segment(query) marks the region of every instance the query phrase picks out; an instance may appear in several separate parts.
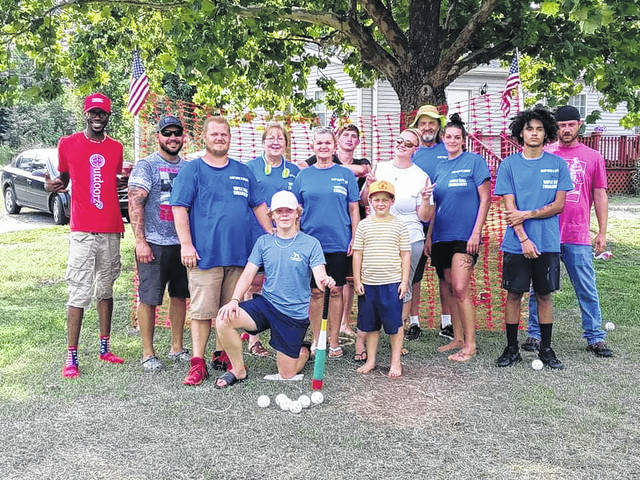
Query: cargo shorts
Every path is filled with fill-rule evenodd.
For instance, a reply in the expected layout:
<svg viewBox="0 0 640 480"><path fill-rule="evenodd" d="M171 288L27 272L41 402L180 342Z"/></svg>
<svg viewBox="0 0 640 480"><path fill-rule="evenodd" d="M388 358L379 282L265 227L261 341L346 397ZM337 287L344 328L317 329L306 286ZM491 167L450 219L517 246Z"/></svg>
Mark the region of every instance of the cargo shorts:
<svg viewBox="0 0 640 480"><path fill-rule="evenodd" d="M71 232L69 238L69 251L67 267L65 278L68 284L68 297L67 306L86 308L90 306L93 297L97 300L109 299L113 297L113 286L121 271L120 246L121 233L103 233Z"/></svg>

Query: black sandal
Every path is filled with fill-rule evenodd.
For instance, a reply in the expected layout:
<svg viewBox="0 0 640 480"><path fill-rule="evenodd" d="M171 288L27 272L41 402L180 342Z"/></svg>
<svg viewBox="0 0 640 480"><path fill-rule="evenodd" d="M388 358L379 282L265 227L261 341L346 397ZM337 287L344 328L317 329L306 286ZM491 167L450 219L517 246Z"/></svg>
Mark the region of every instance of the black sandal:
<svg viewBox="0 0 640 480"><path fill-rule="evenodd" d="M227 371L216 380L215 387L217 389L223 389L232 386L245 380L248 378L248 375L243 378L239 379L230 371ZM217 381L222 380L226 383L223 385L219 385Z"/></svg>

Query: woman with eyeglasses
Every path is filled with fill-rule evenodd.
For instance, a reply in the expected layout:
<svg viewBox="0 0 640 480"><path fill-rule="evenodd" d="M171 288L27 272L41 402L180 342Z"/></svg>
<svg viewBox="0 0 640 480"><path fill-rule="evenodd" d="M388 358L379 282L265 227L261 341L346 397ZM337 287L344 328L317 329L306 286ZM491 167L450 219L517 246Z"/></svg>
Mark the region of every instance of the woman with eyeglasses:
<svg viewBox="0 0 640 480"><path fill-rule="evenodd" d="M443 141L449 157L440 161L437 166L434 181L436 186L433 192L435 207L435 214L427 235L426 250L431 256L431 261L440 279L444 281L450 292L454 338L451 343L438 348L442 352L459 349L457 353L448 356L449 360L460 362L466 362L475 356L476 352L474 307L472 301L470 286L473 269L478 257L482 229L486 219L490 203L490 173L485 159L481 156L464 150L466 135L464 125L458 114L453 114L443 131Z"/></svg>
<svg viewBox="0 0 640 480"><path fill-rule="evenodd" d="M294 191L303 209L301 220L301 230L319 240L325 255L327 274L335 280L335 286L331 288L328 319L329 357L341 357L343 353L338 341L339 331L343 309L343 287L346 281L351 252L352 240L360 218L358 206L359 202L359 191L355 175L349 168L333 163L333 156L336 150L336 138L330 128L318 128L314 130L312 148L317 160L315 164L300 171L294 183ZM314 337L314 346L320 331L323 301L323 291L317 287L312 278L312 295L309 314Z"/></svg>
<svg viewBox="0 0 640 480"><path fill-rule="evenodd" d="M368 175L366 184L362 191L361 196L362 200L368 198L368 185L376 180L385 180L393 184L396 193L395 202L391 208L390 213L405 223L409 232L409 239L411 246L411 269L410 278L413 278L417 266L423 251L425 238L422 222L428 221L432 214L432 207L431 194L433 187L428 175L419 167L413 163L412 156L420 145L421 133L415 129L407 129L402 131L395 141L394 155L391 161L381 161L377 163L372 174ZM403 320L409 319L411 300L411 289L403 299Z"/></svg>
<svg viewBox="0 0 640 480"><path fill-rule="evenodd" d="M295 178L300 170L295 164L286 161L284 154L288 145L288 136L284 127L278 123L270 123L266 127L262 135L263 150L262 154L247 163L262 188L267 199L267 207L270 207L269 202L275 193L281 191L291 191ZM262 344L257 336L249 335L249 353L261 357L269 356L269 352ZM261 291L264 280L264 272L262 268L254 278L251 287L246 294L246 300L251 299L252 295ZM264 230L256 220L253 225L254 241L264 234Z"/></svg>

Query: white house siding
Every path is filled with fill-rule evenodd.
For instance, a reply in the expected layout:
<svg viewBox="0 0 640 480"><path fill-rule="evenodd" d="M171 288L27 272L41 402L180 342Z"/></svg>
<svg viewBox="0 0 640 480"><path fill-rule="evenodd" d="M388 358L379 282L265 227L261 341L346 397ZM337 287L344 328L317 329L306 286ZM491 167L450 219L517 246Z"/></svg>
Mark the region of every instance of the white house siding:
<svg viewBox="0 0 640 480"><path fill-rule="evenodd" d="M479 130L488 135L494 135L507 129L509 121L502 116L500 105L502 91L508 73L497 61L493 61L488 65L480 66L455 80L446 90L449 112L459 112L470 130ZM399 120L400 104L396 94L388 81L377 81L371 89L362 89L362 94L357 94L358 90L339 63L332 63L324 71L325 75L336 79L338 86L344 90L346 101L356 108L356 118L365 118L369 115L376 117L371 121L376 122L379 133L377 137L369 139L363 147L373 158L389 156L391 139L399 129ZM583 92L586 96L586 114L595 109L601 110L601 119L594 124L586 125L586 133L590 134L596 126L605 127L604 135L636 135L636 129L625 129L619 125L619 120L627 113L626 104L621 103L614 112L604 112L598 103L602 95L587 86ZM313 96L313 91L318 90L314 83L319 73L314 71L310 76L308 95ZM398 120L394 125L388 125L389 116L397 116ZM481 89L486 82L486 96L480 96ZM517 108L513 106L512 113Z"/></svg>

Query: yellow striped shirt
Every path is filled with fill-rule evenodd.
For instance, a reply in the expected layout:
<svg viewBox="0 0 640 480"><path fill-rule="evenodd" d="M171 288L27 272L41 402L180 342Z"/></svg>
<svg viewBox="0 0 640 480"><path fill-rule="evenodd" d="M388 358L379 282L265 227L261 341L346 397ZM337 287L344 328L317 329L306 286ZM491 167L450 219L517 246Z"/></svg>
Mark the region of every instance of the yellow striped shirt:
<svg viewBox="0 0 640 480"><path fill-rule="evenodd" d="M385 219L379 219L372 215L358 223L352 249L357 250L362 250L362 265L361 280L363 284L374 285L380 285L401 282L402 278L402 271L400 251L411 251L408 231L406 225L394 216L390 216Z"/></svg>

